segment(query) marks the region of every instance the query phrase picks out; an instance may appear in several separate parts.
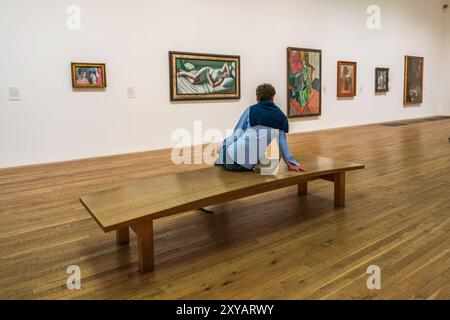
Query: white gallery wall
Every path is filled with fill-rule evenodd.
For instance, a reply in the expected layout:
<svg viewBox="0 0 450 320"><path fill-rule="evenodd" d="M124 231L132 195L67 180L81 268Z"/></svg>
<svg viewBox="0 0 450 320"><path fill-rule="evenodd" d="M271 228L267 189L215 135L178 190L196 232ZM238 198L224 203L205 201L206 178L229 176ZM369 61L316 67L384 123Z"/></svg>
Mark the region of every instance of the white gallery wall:
<svg viewBox="0 0 450 320"><path fill-rule="evenodd" d="M232 128L243 110L254 102L255 88L260 83L271 82L277 89L276 103L286 110L286 50L287 46L323 49L323 97L321 117L291 120L291 132L298 132L449 113L449 97L444 98L440 89L444 74L443 64L448 60L444 53L444 27L449 28L445 21L441 0L213 0L94 0L0 0L0 167L6 167L172 147L171 134L177 128L193 129L194 120L202 121L204 129L217 128L223 131ZM241 55L242 98L238 101L171 103L169 99L169 77L168 50ZM408 55L425 56L425 79L424 102L420 107L403 108L403 78L404 56ZM105 90L72 90L69 62L106 62L108 86ZM336 99L337 60L358 61L358 95L353 99ZM390 67L391 91L385 95L374 95L374 73L375 67ZM381 8L381 30L369 30L365 24L369 16L365 9L374 4ZM66 11L71 4L81 8L81 30L69 30L66 25L68 15ZM8 87L20 87L21 101L8 101ZM135 87L136 99L127 98L127 87Z"/></svg>
<svg viewBox="0 0 450 320"><path fill-rule="evenodd" d="M443 3L449 5L449 8L446 9L444 16L444 49L443 72L441 84L441 88L442 92L441 99L442 99L440 111L441 114L450 114L450 1L446 0Z"/></svg>

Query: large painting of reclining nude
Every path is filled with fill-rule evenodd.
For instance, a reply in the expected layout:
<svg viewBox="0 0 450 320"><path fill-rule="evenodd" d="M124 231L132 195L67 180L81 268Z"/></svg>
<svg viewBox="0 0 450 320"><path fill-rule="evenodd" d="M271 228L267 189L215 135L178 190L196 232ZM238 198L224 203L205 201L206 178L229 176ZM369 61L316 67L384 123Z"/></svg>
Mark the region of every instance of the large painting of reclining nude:
<svg viewBox="0 0 450 320"><path fill-rule="evenodd" d="M210 100L235 99L240 99L240 57L238 56L207 54L176 52L169 52L170 72L170 97L171 101Z"/></svg>
<svg viewBox="0 0 450 320"><path fill-rule="evenodd" d="M313 116L317 116L321 115L321 84L322 76L321 72L322 64L322 50L295 48L287 48L287 73L288 117L292 118Z"/></svg>

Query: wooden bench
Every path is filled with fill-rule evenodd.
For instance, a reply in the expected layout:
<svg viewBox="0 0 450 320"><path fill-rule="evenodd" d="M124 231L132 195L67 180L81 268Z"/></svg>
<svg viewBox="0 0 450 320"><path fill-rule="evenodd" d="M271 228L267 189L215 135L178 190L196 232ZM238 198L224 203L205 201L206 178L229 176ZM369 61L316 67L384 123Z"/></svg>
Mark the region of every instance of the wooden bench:
<svg viewBox="0 0 450 320"><path fill-rule="evenodd" d="M334 203L336 207L345 207L345 173L352 170L363 169L364 165L341 161L319 156L300 156L296 158L308 169L307 173L290 172L282 162L280 170L276 175L265 176L255 172L230 172L221 167L214 167L138 180L124 186L84 196L80 198L81 203L96 221L104 232L116 231L116 241L118 245L127 244L129 240L129 227L137 233L139 270L144 273L154 269L153 230L153 220L254 195L298 184L298 194L307 195L307 183L312 180L321 179L334 182Z"/></svg>

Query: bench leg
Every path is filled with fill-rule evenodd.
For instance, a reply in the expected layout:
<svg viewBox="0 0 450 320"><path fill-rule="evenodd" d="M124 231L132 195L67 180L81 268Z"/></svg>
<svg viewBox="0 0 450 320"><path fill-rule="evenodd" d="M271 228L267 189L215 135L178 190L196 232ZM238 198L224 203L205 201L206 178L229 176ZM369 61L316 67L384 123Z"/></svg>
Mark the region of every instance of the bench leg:
<svg viewBox="0 0 450 320"><path fill-rule="evenodd" d="M139 272L143 273L148 272L154 270L154 259L153 236L153 219L148 222L142 223L137 225L136 229L137 229L138 253Z"/></svg>
<svg viewBox="0 0 450 320"><path fill-rule="evenodd" d="M335 207L339 208L340 207L345 207L345 172L341 172L339 173L335 173L334 176L334 203Z"/></svg>
<svg viewBox="0 0 450 320"><path fill-rule="evenodd" d="M129 242L129 228L127 227L125 228L121 228L116 230L116 243L117 245L121 245L128 244Z"/></svg>
<svg viewBox="0 0 450 320"><path fill-rule="evenodd" d="M308 192L308 187L307 182L302 183L298 184L298 194L302 196L306 196Z"/></svg>

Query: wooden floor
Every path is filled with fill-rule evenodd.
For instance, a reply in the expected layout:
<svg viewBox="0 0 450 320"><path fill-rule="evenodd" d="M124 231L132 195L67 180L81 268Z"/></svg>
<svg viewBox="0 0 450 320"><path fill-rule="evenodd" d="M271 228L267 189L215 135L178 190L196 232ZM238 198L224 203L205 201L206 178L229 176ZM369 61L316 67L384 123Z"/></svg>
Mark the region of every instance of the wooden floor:
<svg viewBox="0 0 450 320"><path fill-rule="evenodd" d="M333 205L333 189L331 183L318 181L310 183L308 197L298 197L296 186L214 207L214 215L197 211L155 221L155 271L147 274L138 274L135 238L132 234L130 246L116 247L114 234L104 234L78 201L80 195L123 185L134 179L195 168L171 165L169 150L11 169L0 170L0 299L214 299L450 299L450 143L450 119L401 127L388 127L373 125L331 130L288 136L292 150L366 164L367 169L347 174L347 208L335 209ZM366 268L376 264L381 268L382 290L368 290ZM80 265L82 290L69 290L66 286L68 265Z"/></svg>

